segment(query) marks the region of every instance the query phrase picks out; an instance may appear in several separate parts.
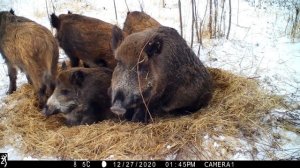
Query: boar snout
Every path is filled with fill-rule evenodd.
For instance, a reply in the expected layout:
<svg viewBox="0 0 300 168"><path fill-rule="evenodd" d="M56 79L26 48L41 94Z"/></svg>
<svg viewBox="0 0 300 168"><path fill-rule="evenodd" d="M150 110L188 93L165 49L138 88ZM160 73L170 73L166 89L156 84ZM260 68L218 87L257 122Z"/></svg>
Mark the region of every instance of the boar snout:
<svg viewBox="0 0 300 168"><path fill-rule="evenodd" d="M46 116L48 116L56 114L60 111L56 108L49 107L48 105L45 105L42 111L42 113Z"/></svg>
<svg viewBox="0 0 300 168"><path fill-rule="evenodd" d="M118 115L124 115L126 113L126 109L123 107L122 106L120 101L116 101L111 108L110 108L112 112Z"/></svg>

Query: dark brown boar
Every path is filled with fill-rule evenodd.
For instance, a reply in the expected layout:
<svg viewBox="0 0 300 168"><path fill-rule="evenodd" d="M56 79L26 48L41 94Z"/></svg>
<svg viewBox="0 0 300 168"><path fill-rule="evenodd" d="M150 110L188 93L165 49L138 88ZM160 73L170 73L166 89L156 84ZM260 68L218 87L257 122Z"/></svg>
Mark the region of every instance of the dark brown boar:
<svg viewBox="0 0 300 168"><path fill-rule="evenodd" d="M114 48L115 57L118 63L114 70L112 77L112 104L111 111L118 115L130 115L129 119L133 121L138 121L147 122L150 113L159 112L169 112L179 114L194 112L202 107L207 105L212 96L212 80L210 75L199 59L188 46L183 38L178 33L175 29L167 27L163 27L148 29L142 32L132 34L126 37L121 44L119 39L122 33L118 27L114 27L112 45Z"/></svg>
<svg viewBox="0 0 300 168"><path fill-rule="evenodd" d="M15 16L13 12L0 12L0 51L5 60L7 65L10 82L8 93L9 95L16 90L17 67L26 74L28 80L33 86L38 96L39 103L39 107L41 107L45 104L48 97L52 94L57 71L57 64L59 55L57 43L50 31L43 26L23 17Z"/></svg>
<svg viewBox="0 0 300 168"><path fill-rule="evenodd" d="M51 15L51 25L57 29L56 37L58 41L60 46L65 52L70 59L72 67L77 67L79 63L79 60L82 60L86 66L91 67L103 66L108 67L112 69L115 67L116 63L114 59L112 49L110 43L112 35L111 34L113 25L97 19L89 17L76 14L68 13L70 14L62 14L58 17L54 14Z"/></svg>
<svg viewBox="0 0 300 168"><path fill-rule="evenodd" d="M128 12L123 26L123 30L127 35L131 35L130 34L142 31L148 28L155 28L160 26L160 23L151 17L147 14L143 12L135 11L131 12Z"/></svg>
<svg viewBox="0 0 300 168"><path fill-rule="evenodd" d="M112 72L110 69L104 67L94 68L88 68L76 67L78 68L73 68L60 72L57 78L56 83L56 87L52 95L48 100L43 112L46 116L52 115L58 113L62 113L66 120L66 124L68 125L91 124L98 121L111 118L112 114L110 110L110 98L107 91L110 86L111 82L111 78Z"/></svg>

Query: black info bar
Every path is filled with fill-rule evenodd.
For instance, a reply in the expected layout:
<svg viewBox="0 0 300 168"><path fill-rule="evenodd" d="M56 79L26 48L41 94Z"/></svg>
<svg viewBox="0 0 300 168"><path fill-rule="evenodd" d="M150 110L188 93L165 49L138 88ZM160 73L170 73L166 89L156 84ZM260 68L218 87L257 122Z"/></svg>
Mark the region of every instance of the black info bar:
<svg viewBox="0 0 300 168"><path fill-rule="evenodd" d="M55 168L59 167L68 168L122 168L120 167L130 168L134 167L143 168L197 168L201 167L206 168L234 168L251 167L258 168L275 167L279 167L300 168L300 161L151 161L153 160L145 161L109 161L105 160L101 161L79 160L57 161L12 161L8 160L5 165L2 161L0 167L4 167L11 168L15 167L38 168Z"/></svg>

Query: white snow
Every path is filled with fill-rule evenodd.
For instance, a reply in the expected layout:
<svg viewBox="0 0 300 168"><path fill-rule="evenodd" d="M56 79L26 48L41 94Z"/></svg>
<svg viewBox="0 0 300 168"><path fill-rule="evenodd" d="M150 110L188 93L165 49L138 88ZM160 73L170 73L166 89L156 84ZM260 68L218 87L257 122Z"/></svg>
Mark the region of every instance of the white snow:
<svg viewBox="0 0 300 168"><path fill-rule="evenodd" d="M203 46L200 47L200 58L206 66L221 68L248 77L258 79L261 86L270 92L285 96L285 99L291 103L295 110L289 111L285 109L276 109L269 115L264 118L263 122L270 122L274 128L268 134L260 133L254 145L242 138L222 136L216 137L207 134L203 137L204 145L209 144L219 150L221 155L226 155L226 150L222 148L221 143L227 143L235 146L236 151L230 159L239 160L249 160L256 159L260 160L271 159L291 159L300 158L300 138L299 133L288 130L278 125L276 121L282 120L292 122L299 128L300 118L300 96L299 92L300 72L300 39L291 39L286 33L287 22L291 12L276 4L271 7L261 1L253 1L247 2L243 0L232 1L232 24L231 31L228 41L224 38L209 40L204 40ZM69 9L72 12L94 17L118 25L122 28L127 12L127 8L124 1L116 1L118 20L116 20L114 10L113 1L98 0L68 1L48 0L44 1L28 0L1 0L0 11L14 8L16 15L27 17L45 26L54 32L50 26L47 14L46 5L47 4L49 14L53 13L52 2L55 7L56 14L66 13ZM130 11L139 10L141 5L144 11L164 25L177 29L180 33L178 8L177 4L178 0L165 1L166 5L163 9L161 0L133 1L127 0ZM189 45L191 37L191 22L192 18L190 1L181 1L182 5L183 23L183 36ZM0 56L0 107L4 105L3 99L8 88L9 81L4 60ZM0 151L9 153L9 159L23 160L44 159L42 158L35 158L22 153L13 147L9 146L5 146ZM206 0L196 0L200 18L203 18L205 9ZM26 78L23 73L18 73L18 86L27 82ZM195 37L193 48L197 54L199 46ZM272 146L275 141L280 148L274 151ZM176 154L170 154L166 159L176 159ZM65 59L64 51L60 50L60 59ZM106 159L114 159L113 155ZM275 137L272 135L278 135L279 140ZM166 147L171 149L171 144Z"/></svg>
<svg viewBox="0 0 300 168"><path fill-rule="evenodd" d="M282 148L282 150L279 150L275 151L275 155L279 157L280 158L284 158L288 156L288 157L293 156L293 159L299 158L300 154L300 136L294 132L285 130L286 129L280 128L278 128L274 131L276 132L284 138L281 138L280 144Z"/></svg>
<svg viewBox="0 0 300 168"><path fill-rule="evenodd" d="M6 146L2 148L0 148L0 153L8 153L8 160L21 160L25 159L26 156L17 149L11 146Z"/></svg>
<svg viewBox="0 0 300 168"><path fill-rule="evenodd" d="M178 154L170 154L166 156L165 160L175 160L177 155Z"/></svg>
<svg viewBox="0 0 300 168"><path fill-rule="evenodd" d="M106 157L106 160L114 160L115 158L115 156L114 155L110 155L107 159Z"/></svg>
<svg viewBox="0 0 300 168"><path fill-rule="evenodd" d="M2 148L0 148L0 153L8 153L8 160L57 160L57 158L53 157L46 157L36 158L23 153L14 147L7 145L9 146L6 146Z"/></svg>

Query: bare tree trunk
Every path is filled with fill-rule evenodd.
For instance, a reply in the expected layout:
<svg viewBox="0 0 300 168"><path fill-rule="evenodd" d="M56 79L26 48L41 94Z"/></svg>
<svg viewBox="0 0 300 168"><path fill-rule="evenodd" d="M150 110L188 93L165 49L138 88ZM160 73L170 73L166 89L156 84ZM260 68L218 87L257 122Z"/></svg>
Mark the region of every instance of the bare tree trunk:
<svg viewBox="0 0 300 168"><path fill-rule="evenodd" d="M202 46L202 40L204 27L203 29L204 25L204 23L207 11L208 7L208 3L207 2L205 10L204 15L200 23L200 29L199 27L200 31L200 43ZM198 51L199 53L200 49L200 47Z"/></svg>
<svg viewBox="0 0 300 168"><path fill-rule="evenodd" d="M226 16L227 12L225 9L224 12L223 19L224 17L223 22L223 32L225 37L226 35L226 21L227 17L226 19L227 15ZM225 1L224 3L224 9L225 7Z"/></svg>
<svg viewBox="0 0 300 168"><path fill-rule="evenodd" d="M209 2L209 9L210 7L209 16L209 21L208 25L210 34L210 40L212 37L212 0L208 0Z"/></svg>
<svg viewBox="0 0 300 168"><path fill-rule="evenodd" d="M55 12L55 6L52 0L51 1L52 7L53 9L54 14Z"/></svg>
<svg viewBox="0 0 300 168"><path fill-rule="evenodd" d="M165 8L166 6L165 0L162 0L162 7Z"/></svg>
<svg viewBox="0 0 300 168"><path fill-rule="evenodd" d="M194 12L195 26L197 41L199 44L200 42L200 38L199 35L200 37L198 26L198 17L197 8L195 0L193 0L194 2Z"/></svg>
<svg viewBox="0 0 300 168"><path fill-rule="evenodd" d="M143 10L143 6L141 2L139 1L141 0L138 1L140 6L141 12L145 12Z"/></svg>
<svg viewBox="0 0 300 168"><path fill-rule="evenodd" d="M220 22L219 27L218 33L219 31L221 34L221 31L223 36L225 33L223 30L222 32L222 23L225 22L224 15L224 5L225 7L224 3L225 5L225 0L222 0L221 5L221 10L222 8L221 13L220 21L219 24Z"/></svg>
<svg viewBox="0 0 300 168"><path fill-rule="evenodd" d="M300 11L299 6L298 8L295 4L295 11L296 9L295 13L296 11L295 19L292 26L291 36L294 42L295 35L296 37L297 27L299 13L299 9Z"/></svg>
<svg viewBox="0 0 300 168"><path fill-rule="evenodd" d="M238 26L239 14L239 0L238 1L237 14L237 24Z"/></svg>
<svg viewBox="0 0 300 168"><path fill-rule="evenodd" d="M45 0L46 6L46 10L48 19L50 20L50 16L49 13L47 0ZM51 27L52 27L52 26L51 25Z"/></svg>
<svg viewBox="0 0 300 168"><path fill-rule="evenodd" d="M127 12L130 12L127 2L127 0L125 0L125 3L127 8Z"/></svg>
<svg viewBox="0 0 300 168"><path fill-rule="evenodd" d="M181 36L183 36L183 32L182 19L181 6L181 0L178 0L179 16L180 22L180 32Z"/></svg>
<svg viewBox="0 0 300 168"><path fill-rule="evenodd" d="M214 33L213 31L214 35L215 39L217 36L217 24L218 18L217 20L218 14L218 0L214 0L215 13L214 20Z"/></svg>
<svg viewBox="0 0 300 168"><path fill-rule="evenodd" d="M231 0L229 0L229 21L228 30L227 34L226 39L228 39L230 33L231 25Z"/></svg>
<svg viewBox="0 0 300 168"><path fill-rule="evenodd" d="M200 23L200 29L199 27L200 33L200 44L198 48L197 56L200 57L200 49L203 43L202 44L203 30L204 29L203 26L204 28L203 24L205 20L206 15L208 7L208 3L207 2L204 14L202 19Z"/></svg>
<svg viewBox="0 0 300 168"><path fill-rule="evenodd" d="M194 15L194 2L195 1L191 0L192 6L192 19L191 34L191 49L193 47L193 43L194 31L194 24L195 20Z"/></svg>
<svg viewBox="0 0 300 168"><path fill-rule="evenodd" d="M49 13L47 0L45 0L46 6L47 18L48 16L49 22L51 20L50 17ZM53 27L51 26L50 26L52 34L53 32Z"/></svg>
<svg viewBox="0 0 300 168"><path fill-rule="evenodd" d="M291 20L291 13L289 11L289 15L285 28L285 32L287 35L287 30L289 23Z"/></svg>
<svg viewBox="0 0 300 168"><path fill-rule="evenodd" d="M115 15L117 23L118 24L117 12L116 7L115 0L113 0L114 4Z"/></svg>

